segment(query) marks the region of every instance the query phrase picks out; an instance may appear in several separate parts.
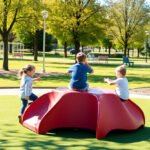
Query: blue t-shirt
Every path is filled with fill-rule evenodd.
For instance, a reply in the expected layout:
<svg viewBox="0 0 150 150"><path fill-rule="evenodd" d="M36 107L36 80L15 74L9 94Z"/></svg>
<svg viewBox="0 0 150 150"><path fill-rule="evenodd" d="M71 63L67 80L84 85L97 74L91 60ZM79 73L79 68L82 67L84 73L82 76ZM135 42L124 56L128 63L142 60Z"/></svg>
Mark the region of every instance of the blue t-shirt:
<svg viewBox="0 0 150 150"><path fill-rule="evenodd" d="M68 73L72 73L71 77L70 86L72 88L78 89L82 89L86 87L87 85L86 80L87 82L87 73L92 73L93 71L93 69L88 66L83 64L84 63L77 63L73 65L68 69Z"/></svg>

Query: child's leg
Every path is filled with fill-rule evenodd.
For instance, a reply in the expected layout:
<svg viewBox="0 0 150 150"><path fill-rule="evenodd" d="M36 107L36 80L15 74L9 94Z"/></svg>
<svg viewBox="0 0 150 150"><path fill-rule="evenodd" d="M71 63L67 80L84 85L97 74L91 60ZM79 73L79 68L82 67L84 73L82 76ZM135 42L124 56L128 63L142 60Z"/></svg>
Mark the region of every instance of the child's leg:
<svg viewBox="0 0 150 150"><path fill-rule="evenodd" d="M22 100L22 104L20 112L20 116L21 115L24 113L26 106L27 108L28 101L25 99L20 99Z"/></svg>
<svg viewBox="0 0 150 150"><path fill-rule="evenodd" d="M36 95L32 93L29 98L30 100L34 101L39 97L37 96Z"/></svg>
<svg viewBox="0 0 150 150"><path fill-rule="evenodd" d="M22 116L27 106L28 102L29 101L25 99L21 99L22 103L21 110L20 111L20 115L18 116L19 122L20 123L22 123Z"/></svg>

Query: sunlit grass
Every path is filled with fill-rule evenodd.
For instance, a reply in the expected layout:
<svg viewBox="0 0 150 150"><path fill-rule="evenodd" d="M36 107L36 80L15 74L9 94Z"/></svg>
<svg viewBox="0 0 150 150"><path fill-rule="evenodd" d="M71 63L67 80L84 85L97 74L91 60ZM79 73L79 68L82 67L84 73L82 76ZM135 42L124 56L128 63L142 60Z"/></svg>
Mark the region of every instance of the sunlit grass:
<svg viewBox="0 0 150 150"><path fill-rule="evenodd" d="M69 81L70 77L66 75L62 75L62 73L66 73L67 69L73 64L74 64L74 56L69 56L69 58L64 58L62 54L58 55L55 55L50 53L46 55L46 62L45 66L46 68L46 72L58 72L58 75L42 76L42 80L43 81L34 83L34 86L43 87L51 87L68 86ZM122 59L120 58L110 58L108 62L108 64L104 62L90 62L90 63L94 70L94 74L88 76L88 81L91 87L104 87L115 88L112 86L110 86L103 82L104 77L109 77L113 79L115 79L115 67L122 64ZM140 59L135 58L131 58L132 61L134 61L135 65L134 67L127 67L127 75L129 82L129 88L149 87L150 78L149 74L150 70L150 63L146 64L144 64L145 62L144 58ZM41 72L42 68L42 55L40 55L39 60L38 62L33 61L33 56L30 54L26 54L23 60L18 59L10 59L9 62L9 66L10 70L15 69L20 69L27 64L31 64L36 66L36 70L37 72ZM0 78L0 87L18 87L20 82L17 76L9 75L4 75L6 76L1 75ZM2 60L0 60L0 66L2 66Z"/></svg>

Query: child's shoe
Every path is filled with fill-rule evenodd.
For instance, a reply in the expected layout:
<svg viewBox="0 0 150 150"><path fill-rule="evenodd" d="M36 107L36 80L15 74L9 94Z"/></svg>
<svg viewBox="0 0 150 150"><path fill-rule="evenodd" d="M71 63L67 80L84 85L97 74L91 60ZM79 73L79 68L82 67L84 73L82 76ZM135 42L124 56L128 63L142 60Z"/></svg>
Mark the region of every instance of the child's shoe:
<svg viewBox="0 0 150 150"><path fill-rule="evenodd" d="M19 114L18 119L20 124L22 124L22 116L20 115Z"/></svg>

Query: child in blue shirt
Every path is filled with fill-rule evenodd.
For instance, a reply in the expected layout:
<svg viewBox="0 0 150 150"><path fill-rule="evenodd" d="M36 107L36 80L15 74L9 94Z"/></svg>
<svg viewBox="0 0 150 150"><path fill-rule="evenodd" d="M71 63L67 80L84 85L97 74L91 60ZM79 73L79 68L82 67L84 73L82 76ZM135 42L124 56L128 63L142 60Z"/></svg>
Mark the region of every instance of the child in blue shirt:
<svg viewBox="0 0 150 150"><path fill-rule="evenodd" d="M69 84L70 89L76 90L79 91L87 91L89 86L88 87L87 78L87 73L93 73L93 69L91 68L87 62L86 57L86 56L83 52L79 52L76 57L77 61L77 63L73 65L68 69L67 73L70 74L71 74L71 78L70 85Z"/></svg>
<svg viewBox="0 0 150 150"><path fill-rule="evenodd" d="M22 103L21 109L20 111L20 115L18 116L20 124L21 122L21 118L27 106L29 100L35 101L38 97L34 94L32 92L32 81L39 81L42 79L40 78L36 78L32 79L33 75L34 77L35 71L35 67L32 65L28 65L26 66L19 71L19 76L21 77L20 92L20 96Z"/></svg>

